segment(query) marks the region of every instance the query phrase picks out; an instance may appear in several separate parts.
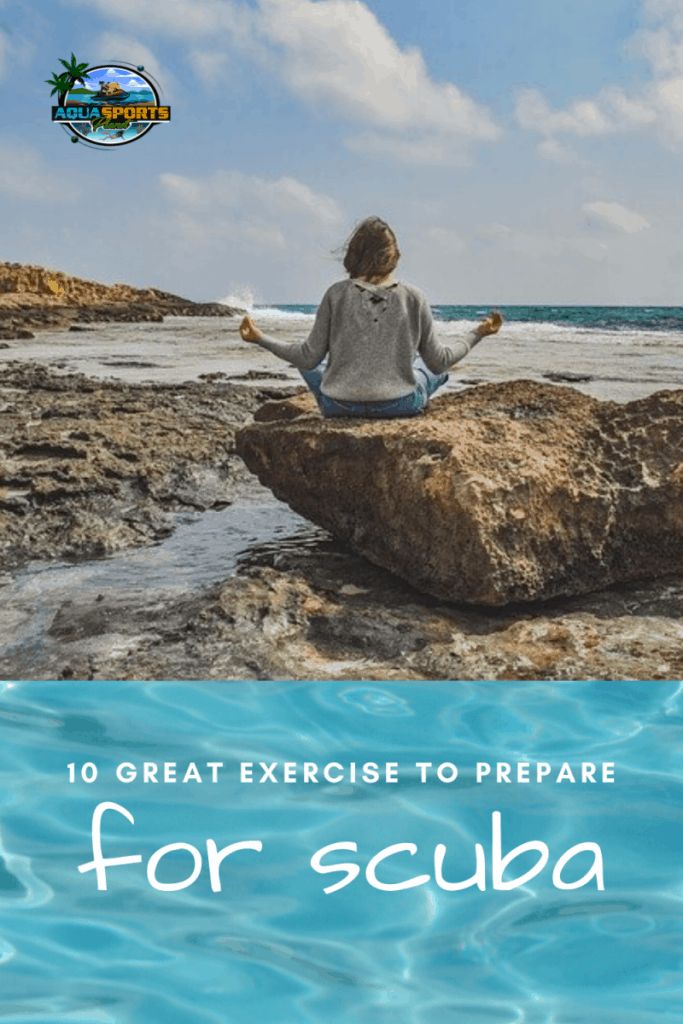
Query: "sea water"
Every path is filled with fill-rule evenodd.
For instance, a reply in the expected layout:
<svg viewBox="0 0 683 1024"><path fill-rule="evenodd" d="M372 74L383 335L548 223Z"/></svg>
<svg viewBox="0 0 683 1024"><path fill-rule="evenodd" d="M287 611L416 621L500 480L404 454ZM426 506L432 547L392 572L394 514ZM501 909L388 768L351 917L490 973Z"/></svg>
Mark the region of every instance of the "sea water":
<svg viewBox="0 0 683 1024"><path fill-rule="evenodd" d="M676 683L219 683L5 683L0 692L0 1021L48 1024L434 1024L678 1024L683 1017L682 807L683 687ZM325 844L353 840L362 863L391 842L414 842L418 852L384 868L390 881L429 869L435 843L448 845L448 874L462 879L472 867L473 844L485 839L492 811L501 811L506 846L539 838L557 855L585 839L600 843L605 863L605 890L557 891L543 874L516 891L444 892L433 884L399 892L379 892L360 881L329 896L308 861ZM134 815L134 824L111 812L102 824L106 856L150 855L164 844L261 840L264 852L224 862L222 892L212 892L206 874L182 891L156 891L147 881L143 864L109 868L108 891L97 891L94 874L79 874L77 866L91 860L90 821L100 801L116 801ZM240 785L237 765L244 761L357 761L397 761L405 770L397 785ZM615 762L614 785L477 784L471 767L478 761L585 762ZM145 762L222 762L219 784L116 783L115 766ZM416 761L453 762L462 768L456 783L421 785ZM188 853L170 854L159 874L168 884L189 874ZM67 764L97 766L96 781L69 783Z"/></svg>
<svg viewBox="0 0 683 1024"><path fill-rule="evenodd" d="M226 509L177 514L173 532L156 544L120 551L104 557L63 561L34 561L4 576L0 590L0 674L43 679L49 671L45 666L57 663L65 650L64 640L49 629L59 612L70 604L96 606L100 594L121 605L134 604L143 598L148 606L154 602L171 603L175 598L226 580L236 573L240 562L265 546L295 545L298 549L324 535L259 486L248 498L240 497ZM103 634L98 639L105 651L118 644L119 637Z"/></svg>
<svg viewBox="0 0 683 1024"><path fill-rule="evenodd" d="M465 321L475 323L494 308L503 313L510 328L520 324L536 325L542 329L551 326L564 327L578 331L600 330L621 331L672 331L683 332L683 307L578 306L528 306L454 305L445 304L432 306L434 319L445 323ZM313 315L316 307L309 305L284 305L272 307L255 307L256 312L271 311L275 316L279 310L286 315Z"/></svg>
<svg viewBox="0 0 683 1024"><path fill-rule="evenodd" d="M471 384L523 378L547 382L554 377L596 397L621 401L640 398L661 389L683 386L683 308L573 307L500 307L507 321L498 336L484 340L452 372L448 386L452 391ZM132 382L153 381L171 384L218 372L235 379L255 371L271 385L301 382L296 371L261 348L241 342L238 331L240 318L170 317L160 324L104 323L84 332L43 331L32 340L19 342L0 352L0 363L18 359L36 360L65 372L74 371L101 378L112 377ZM255 306L250 312L267 332L285 340L304 340L313 324L315 305ZM465 336L487 312L487 306L448 306L433 306L437 335L445 339Z"/></svg>
<svg viewBox="0 0 683 1024"><path fill-rule="evenodd" d="M683 386L683 307L627 307L499 306L506 321L500 334L481 342L464 361L453 369L448 387L452 390L475 383L498 382L513 378L565 382L598 398L626 401L646 396L656 390ZM268 332L292 338L304 336L314 316L315 307L285 305L272 307L256 307L253 311L254 319L263 321ZM489 311L491 306L436 305L432 306L437 336L445 340L466 336Z"/></svg>

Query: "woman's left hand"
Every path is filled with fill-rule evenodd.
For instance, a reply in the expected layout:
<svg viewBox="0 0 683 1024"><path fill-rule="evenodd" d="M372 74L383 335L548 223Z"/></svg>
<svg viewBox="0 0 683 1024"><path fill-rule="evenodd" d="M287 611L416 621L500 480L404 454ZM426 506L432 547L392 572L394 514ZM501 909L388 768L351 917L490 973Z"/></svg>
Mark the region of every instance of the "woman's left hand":
<svg viewBox="0 0 683 1024"><path fill-rule="evenodd" d="M242 339L247 342L257 342L261 340L263 336L262 333L255 324L251 317L247 315L243 319L240 325L239 332Z"/></svg>
<svg viewBox="0 0 683 1024"><path fill-rule="evenodd" d="M503 316L497 311L493 311L478 325L477 332L481 338L498 333L504 322Z"/></svg>

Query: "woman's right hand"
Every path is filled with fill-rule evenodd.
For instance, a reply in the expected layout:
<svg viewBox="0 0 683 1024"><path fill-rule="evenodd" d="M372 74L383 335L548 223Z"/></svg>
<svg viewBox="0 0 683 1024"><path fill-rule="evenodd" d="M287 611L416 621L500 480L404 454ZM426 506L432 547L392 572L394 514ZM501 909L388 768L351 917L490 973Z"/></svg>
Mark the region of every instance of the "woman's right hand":
<svg viewBox="0 0 683 1024"><path fill-rule="evenodd" d="M498 333L504 322L504 318L499 312L494 310L478 325L477 332L481 338Z"/></svg>
<svg viewBox="0 0 683 1024"><path fill-rule="evenodd" d="M263 336L262 333L255 324L251 317L247 315L243 319L240 325L239 332L242 339L247 342L257 342L261 340Z"/></svg>

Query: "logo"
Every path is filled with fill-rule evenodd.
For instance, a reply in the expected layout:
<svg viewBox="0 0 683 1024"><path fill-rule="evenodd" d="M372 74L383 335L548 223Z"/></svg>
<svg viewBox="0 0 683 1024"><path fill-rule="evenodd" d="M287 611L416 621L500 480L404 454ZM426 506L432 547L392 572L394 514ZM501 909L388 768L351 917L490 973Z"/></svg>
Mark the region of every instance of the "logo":
<svg viewBox="0 0 683 1024"><path fill-rule="evenodd" d="M61 125L69 134L73 143L84 142L90 145L111 147L123 145L139 140L156 125L170 122L171 106L161 104L158 84L141 65L130 65L124 62L91 66L87 62L79 63L72 52L70 60L59 59L64 71L53 73L46 83L52 86L51 95L56 95L57 104L52 106L52 121Z"/></svg>

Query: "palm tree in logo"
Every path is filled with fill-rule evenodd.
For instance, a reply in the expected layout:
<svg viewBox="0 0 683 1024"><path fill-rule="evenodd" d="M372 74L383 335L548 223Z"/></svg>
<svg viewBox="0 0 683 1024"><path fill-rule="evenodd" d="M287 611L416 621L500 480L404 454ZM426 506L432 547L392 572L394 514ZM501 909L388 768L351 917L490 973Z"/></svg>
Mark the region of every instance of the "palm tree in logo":
<svg viewBox="0 0 683 1024"><path fill-rule="evenodd" d="M60 98L67 93L79 82L85 86L85 80L84 75L90 65L86 62L78 62L73 51L69 60L60 59L60 62L65 70L59 73L53 73L50 79L45 81L52 86L51 95L57 94Z"/></svg>

